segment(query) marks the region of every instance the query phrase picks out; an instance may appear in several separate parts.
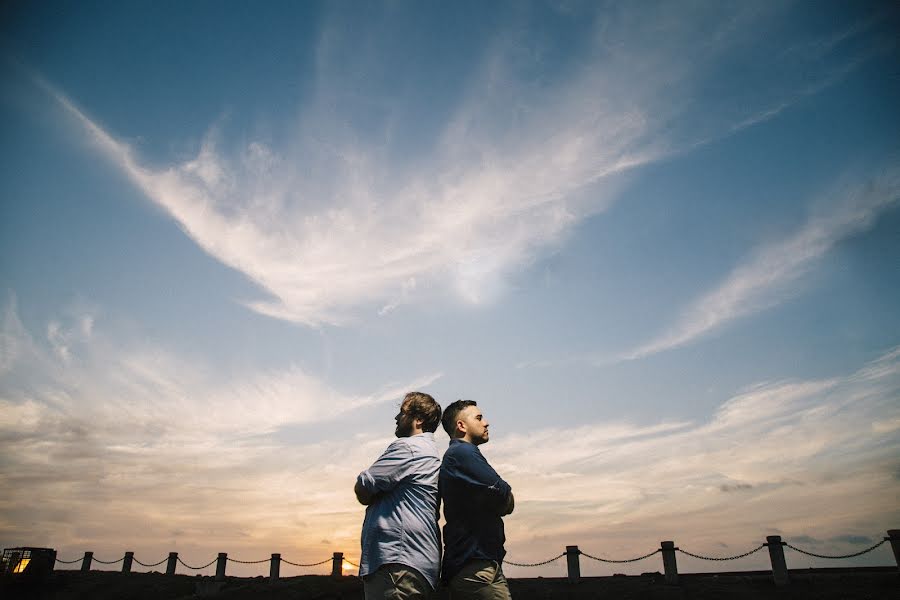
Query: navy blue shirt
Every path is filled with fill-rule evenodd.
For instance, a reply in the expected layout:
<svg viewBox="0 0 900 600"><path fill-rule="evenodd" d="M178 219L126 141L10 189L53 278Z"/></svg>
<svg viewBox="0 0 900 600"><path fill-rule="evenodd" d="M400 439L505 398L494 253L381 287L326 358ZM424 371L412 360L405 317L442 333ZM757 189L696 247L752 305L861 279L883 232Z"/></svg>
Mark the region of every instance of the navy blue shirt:
<svg viewBox="0 0 900 600"><path fill-rule="evenodd" d="M501 562L505 555L504 544L505 540L504 527L501 516L505 511L511 495L511 488L488 463L476 445L457 439L453 439L443 457L439 478L439 492L443 501L445 524L443 529L445 548L442 567L441 579L446 583L459 572L468 560L483 559Z"/></svg>

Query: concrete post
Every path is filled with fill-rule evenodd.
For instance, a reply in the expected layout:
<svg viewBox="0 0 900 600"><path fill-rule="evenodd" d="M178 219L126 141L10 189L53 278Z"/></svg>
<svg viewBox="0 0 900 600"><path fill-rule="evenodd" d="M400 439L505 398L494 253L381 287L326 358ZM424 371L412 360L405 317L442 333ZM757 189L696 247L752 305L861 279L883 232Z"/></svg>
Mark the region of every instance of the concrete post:
<svg viewBox="0 0 900 600"><path fill-rule="evenodd" d="M573 546L566 546L567 567L568 575L568 581L571 583L578 583L580 579L580 551L577 545Z"/></svg>
<svg viewBox="0 0 900 600"><path fill-rule="evenodd" d="M343 557L343 552L334 552L333 554L332 577L339 577L342 575Z"/></svg>
<svg viewBox="0 0 900 600"><path fill-rule="evenodd" d="M83 562L82 561L81 571L85 572L90 570L93 556L93 552L87 550L84 555Z"/></svg>
<svg viewBox="0 0 900 600"><path fill-rule="evenodd" d="M767 536L767 543L765 544L768 548L770 557L775 585L779 587L788 585L790 582L783 549L784 542L782 541L781 536Z"/></svg>
<svg viewBox="0 0 900 600"><path fill-rule="evenodd" d="M175 574L178 557L178 552L170 552L167 563L166 571L166 575L173 575Z"/></svg>
<svg viewBox="0 0 900 600"><path fill-rule="evenodd" d="M892 530L887 530L888 538L890 542L894 557L899 569L900 569L900 530L896 529Z"/></svg>
<svg viewBox="0 0 900 600"><path fill-rule="evenodd" d="M122 568L122 573L130 573L132 567L134 556L134 551L127 551L124 558Z"/></svg>
<svg viewBox="0 0 900 600"><path fill-rule="evenodd" d="M218 553L217 563L216 570L215 581L225 581L225 576L227 560L227 553Z"/></svg>
<svg viewBox="0 0 900 600"><path fill-rule="evenodd" d="M673 541L661 541L661 550L663 561L665 580L666 584L675 585L678 583L678 575L676 555L675 551L676 547Z"/></svg>
<svg viewBox="0 0 900 600"><path fill-rule="evenodd" d="M270 581L274 582L278 580L280 575L280 571L281 553L274 553L271 555L270 572Z"/></svg>

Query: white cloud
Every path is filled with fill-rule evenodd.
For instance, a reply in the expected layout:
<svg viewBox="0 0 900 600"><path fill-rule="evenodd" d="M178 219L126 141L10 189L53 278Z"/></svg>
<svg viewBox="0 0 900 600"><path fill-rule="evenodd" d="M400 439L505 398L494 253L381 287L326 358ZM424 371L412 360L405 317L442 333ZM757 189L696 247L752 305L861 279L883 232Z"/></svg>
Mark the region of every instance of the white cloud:
<svg viewBox="0 0 900 600"><path fill-rule="evenodd" d="M784 239L761 245L741 264L736 267L722 282L688 306L670 330L623 355L622 359L636 359L685 345L726 325L737 319L768 309L795 295L802 289L803 277L841 240L863 232L870 228L882 212L896 205L900 197L900 172L892 168L863 183L846 190L841 190L837 202L830 202L826 213L814 215L796 232Z"/></svg>
<svg viewBox="0 0 900 600"><path fill-rule="evenodd" d="M781 533L788 539L808 535L825 540L846 534L880 536L900 515L894 501L900 489L900 436L895 425L900 414L900 353L895 349L854 373L821 380L769 383L756 386L724 402L707 423L679 423L641 426L593 424L571 429L540 430L493 440L483 451L516 491L517 510L507 521L509 559L527 563L552 556L551 551L576 542L586 552L614 559L632 558L654 550L663 539L674 539L683 549L710 556L725 556L754 548L769 534ZM601 567L583 559L582 569L615 569L618 573L658 570L658 557L632 566ZM737 569L765 568L767 557L761 556L732 565ZM819 552L841 554L853 545L832 544ZM822 564L795 555L789 558L792 566ZM705 570L710 566L680 558L690 569ZM877 564L890 561L889 554L868 558ZM512 576L525 576L532 571L509 569Z"/></svg>
<svg viewBox="0 0 900 600"><path fill-rule="evenodd" d="M279 429L290 423L322 424L324 418L344 420L358 407L399 398L404 391L427 386L436 375L360 395L338 391L299 369L227 377L160 349L111 341L98 320L89 344L74 346L67 364L29 337L9 308L3 333L17 340L22 352L0 388L0 485L7 491L0 526L0 541L12 546L22 541L56 547L67 560L89 549L108 560L130 549L146 562L177 549L189 564L202 564L224 550L235 558L256 560L276 551L295 562L321 560L337 549L355 557L362 514L351 493L353 477L376 457L390 440L390 424L322 440L284 435ZM900 518L894 500L899 489L900 347L854 372L820 380L765 383L747 389L724 402L707 422L596 423L568 429L540 429L496 437L483 451L516 492L517 510L507 521L509 559L519 561L540 560L574 542L587 552L613 558L630 558L654 549L660 539L675 539L687 550L715 555L744 551L770 533L826 539L849 535L876 536ZM559 564L535 572L510 570L511 575L559 575ZM259 575L258 567L229 567L230 572ZM609 573L599 567L583 561L584 573ZM634 572L658 568L643 562L633 566ZM42 372L31 378L19 376L35 367ZM836 542L822 551L847 548Z"/></svg>
<svg viewBox="0 0 900 600"><path fill-rule="evenodd" d="M93 316L71 314L51 329L68 335L83 334L89 322L90 339L70 344L63 355L54 340L34 339L23 326L11 301L4 312L3 345L19 348L13 359L0 385L0 486L4 491L4 510L0 520L0 541L7 547L27 542L56 547L67 560L89 547L106 560L133 547L144 562L177 549L189 564L199 564L214 547L228 546L231 553L253 559L281 550L288 560L306 562L337 550L355 551L362 511L350 492L355 475L381 452L393 427L391 411L382 427L365 428L333 441L316 434L316 425L335 420L353 422L352 416L363 407L398 400L408 390L426 388L441 375L431 374L364 393L342 392L297 367L280 371L223 374L195 361L140 342L124 343L111 338ZM303 437L283 429L305 425Z"/></svg>
<svg viewBox="0 0 900 600"><path fill-rule="evenodd" d="M24 329L18 317L16 308L17 304L15 297L10 297L3 313L3 320L2 329L0 329L0 376L11 369L18 359L21 353L21 341L23 337Z"/></svg>
<svg viewBox="0 0 900 600"><path fill-rule="evenodd" d="M891 433L900 430L900 418L894 418L894 419L874 421L872 424L872 431L877 434Z"/></svg>
<svg viewBox="0 0 900 600"><path fill-rule="evenodd" d="M411 277L401 285L401 295L381 308L378 313L380 317L391 313L402 304L408 302L417 285L415 278Z"/></svg>
<svg viewBox="0 0 900 600"><path fill-rule="evenodd" d="M535 40L526 30L502 32L435 142L406 167L389 159L387 150L403 118L390 112L397 103L393 92L374 88L364 76L347 64L339 23L321 33L315 95L305 107L295 138L281 152L258 140L232 152L221 149L213 130L194 159L165 168L150 167L61 93L43 84L84 128L101 151L154 202L166 210L199 246L217 259L247 275L272 297L248 303L263 314L309 324L344 322L360 307L378 303L384 313L425 294L439 295L446 285L468 304L488 303L503 293L508 274L528 264L539 251L560 242L577 222L608 207L622 181L611 177L733 131L734 125L781 109L797 95L790 77L768 82L773 98L751 94L761 86L748 85L745 110L706 108L696 121L695 87L743 45L750 33L778 16L775 9L695 8L691 19L662 5L651 20L627 7L594 16L596 29L585 55L545 82L525 75L541 61ZM384 134L369 134L355 128L353 108L372 108L386 111ZM379 29L352 43L370 46L375 56L360 56L359 61L377 60ZM804 55L784 62L800 68L821 57ZM806 73L806 81L832 80L814 68ZM714 35L696 35L698 26ZM404 286L415 279L415 290Z"/></svg>

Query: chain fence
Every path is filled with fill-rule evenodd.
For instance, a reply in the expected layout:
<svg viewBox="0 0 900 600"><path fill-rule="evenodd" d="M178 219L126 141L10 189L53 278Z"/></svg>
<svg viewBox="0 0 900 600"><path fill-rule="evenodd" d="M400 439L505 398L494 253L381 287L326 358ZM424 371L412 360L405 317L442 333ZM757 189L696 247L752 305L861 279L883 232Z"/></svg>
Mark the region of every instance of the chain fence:
<svg viewBox="0 0 900 600"><path fill-rule="evenodd" d="M311 567L318 566L334 560L330 557L322 561L315 563L304 564L300 563L294 563L282 558L281 562L292 566L299 567Z"/></svg>
<svg viewBox="0 0 900 600"><path fill-rule="evenodd" d="M333 560L330 556L328 559L313 563L295 563L282 558L280 562L297 567L309 567L320 566ZM198 567L192 566L186 563L178 556L177 561L183 566L191 570L201 570L214 564L218 559L218 557L214 559L205 565ZM155 563L144 563L136 558L132 558L134 562L141 566L148 568L156 567L161 565L167 561L169 557L166 557ZM270 562L270 558L253 561L245 561L228 557L226 561L241 564L260 564ZM108 565L116 564L123 561L125 557L112 561L105 561L92 557L92 562ZM75 564L83 561L83 557L68 561L57 558L56 562L64 564ZM358 566L345 559L346 562L358 568Z"/></svg>
<svg viewBox="0 0 900 600"><path fill-rule="evenodd" d="M201 570L206 568L217 562L218 558L215 558L211 561L205 565L200 567L194 567L187 564L179 557L177 557L177 561L182 565L187 568L191 570Z"/></svg>
<svg viewBox="0 0 900 600"><path fill-rule="evenodd" d="M256 561L244 561L227 557L227 561L240 564L260 564L266 562L270 562L272 559L268 558Z"/></svg>
<svg viewBox="0 0 900 600"><path fill-rule="evenodd" d="M873 551L892 539L886 536L884 539L861 551L842 555L828 555L811 552L797 547L787 542L781 542L781 544L801 554L821 559L846 559L858 557ZM702 560L719 562L736 560L751 556L769 545L764 543L746 552L737 555L721 557L707 556L690 552L677 547L671 549L693 558ZM651 557L664 551L662 547L641 556L623 560L604 558L582 551L576 547L574 551L578 554L592 560L604 563L621 564L637 562ZM518 567L530 568L543 566L554 562L566 556L568 552L563 552L546 560L532 563L523 563L505 560L506 564ZM320 561L311 563L297 563L281 558L280 562L290 566L305 568L320 566L333 561L333 556ZM176 557L178 563L190 570L197 571L210 567L217 562L218 557L203 566L195 567L184 562L180 557ZM271 562L270 558L253 561L247 561L226 557L227 561L239 564L253 565ZM133 561L139 565L149 568L156 567L166 562L169 558L164 558L158 562L150 564L142 562L132 556ZM110 565L122 562L127 556L111 561L104 561L91 556L91 560L104 565ZM80 562L85 558L79 558L69 561L58 559L55 562L68 565ZM344 557L343 562L358 569L359 565Z"/></svg>
<svg viewBox="0 0 900 600"><path fill-rule="evenodd" d="M868 548L858 552L842 555L824 555L803 550L785 542L784 545L802 554L823 559L845 559L857 557L873 551L891 539L886 538ZM677 547L672 549L687 556L702 560L720 562L736 560L750 556L765 548L767 544L762 544L746 552L732 556L720 557L705 556L687 551ZM649 553L635 558L620 560L603 558L578 550L578 554L593 560L605 563L622 564L640 561L662 552L662 547ZM533 563L520 563L507 560L504 563L519 567L537 567L551 563L563 557L567 553L563 553L544 561Z"/></svg>
<svg viewBox="0 0 900 600"><path fill-rule="evenodd" d="M580 554L586 557L596 561L607 563L613 563L620 564L636 562L648 558L662 551L661 549L657 549L645 555L630 559L620 560L606 559L599 557L594 556L584 552L580 550Z"/></svg>
<svg viewBox="0 0 900 600"><path fill-rule="evenodd" d="M785 542L784 545L789 548L802 554L823 559L845 559L860 556L872 551L884 544L890 538L886 538L866 549L855 553L844 555L826 555L818 554L803 550Z"/></svg>
<svg viewBox="0 0 900 600"><path fill-rule="evenodd" d="M540 566L551 563L561 558L567 554L562 552L562 554L541 562L533 563L518 563L504 559L504 563L520 567L535 567Z"/></svg>
<svg viewBox="0 0 900 600"><path fill-rule="evenodd" d="M156 563L150 564L145 564L140 561L136 558L133 559L135 563L136 563L144 567L150 568L155 567L160 565L168 560L168 557L163 558L163 559Z"/></svg>
<svg viewBox="0 0 900 600"><path fill-rule="evenodd" d="M753 554L765 547L765 544L761 544L760 546L742 554L726 557L709 557L696 554L677 548L673 549L688 556L702 560L713 561L727 561L739 559Z"/></svg>

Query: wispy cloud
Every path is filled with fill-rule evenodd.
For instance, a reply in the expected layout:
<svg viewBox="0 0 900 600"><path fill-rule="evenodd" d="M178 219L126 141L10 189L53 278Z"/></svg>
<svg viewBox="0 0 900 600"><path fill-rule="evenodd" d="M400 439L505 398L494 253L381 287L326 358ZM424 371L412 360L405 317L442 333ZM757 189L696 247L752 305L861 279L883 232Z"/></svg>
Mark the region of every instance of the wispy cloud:
<svg viewBox="0 0 900 600"><path fill-rule="evenodd" d="M237 373L225 376L194 360L139 342L122 342L111 337L92 315L75 314L57 320L53 330L66 340L66 352L60 353L58 340L34 336L23 326L11 301L5 309L1 351L8 360L0 389L0 485L4 490L4 513L0 519L0 540L7 546L34 543L57 547L67 559L90 546L108 560L126 546L140 548L145 561L176 548L189 551L184 560L205 559L213 544L225 544L254 559L282 548L287 558L308 560L341 549L350 552L357 546L360 511L349 491L356 473L378 455L392 429L391 411L375 433L363 428L338 440L322 440L315 427L352 416L364 407L397 400L408 390L426 388L440 376L433 373L362 394L342 392L298 368L262 373ZM284 433L304 425L303 433Z"/></svg>
<svg viewBox="0 0 900 600"><path fill-rule="evenodd" d="M9 545L32 543L56 547L67 560L89 548L108 560L131 548L144 560L158 560L174 549L190 564L201 564L225 549L235 558L256 560L278 550L291 560L318 561L336 550L355 553L363 511L351 496L352 478L381 452L390 438L390 424L329 439L283 435L281 425L352 417L352 407L394 399L404 390L427 385L435 376L364 395L342 393L298 370L211 383L206 368L158 349L112 342L98 318L89 337L73 338L66 362L38 337L29 339L14 310L6 310L4 340L17 339L20 350L0 388L0 483L5 491L0 540ZM875 536L895 522L900 429L885 425L900 421L900 348L853 372L819 380L762 383L726 400L706 422L594 423L568 429L540 429L496 438L482 450L516 490L517 510L507 521L510 560L542 560L568 543L609 558L628 558L653 549L660 539L675 539L691 551L719 555L749 549L768 533L815 537L825 551L857 544L857 536ZM78 316L60 320L63 330L77 330ZM257 566L235 567L234 573L259 574ZM559 574L553 564L539 573ZM598 572L595 565L583 564L586 573Z"/></svg>
<svg viewBox="0 0 900 600"><path fill-rule="evenodd" d="M631 558L653 550L662 539L676 539L681 547L705 555L724 556L753 548L773 531L800 540L802 535L831 540L820 552L835 554L856 543L859 535L878 536L900 516L893 500L900 489L896 474L900 445L898 430L876 425L895 420L900 412L900 349L894 349L857 371L820 380L765 383L750 388L724 402L707 422L650 425L592 424L572 429L541 430L494 440L483 450L500 472L506 474L517 494L517 510L506 526L511 560L527 562L549 557L548 549L578 543L584 551L613 559ZM648 570L647 563L639 563L628 573ZM746 559L740 568L753 568L755 559ZM709 568L686 561L689 569ZM889 553L872 560L890 562ZM764 568L768 558L760 556L757 565ZM792 565L807 559L791 556Z"/></svg>
<svg viewBox="0 0 900 600"><path fill-rule="evenodd" d="M622 359L636 359L685 345L726 325L737 319L763 311L796 294L802 286L804 275L824 257L830 249L842 240L865 231L873 225L881 213L897 204L900 199L900 172L890 167L872 179L848 189L841 189L826 204L825 213L812 215L801 228L786 238L761 245L744 262L740 264L718 285L692 303L683 313L671 330L625 354Z"/></svg>
<svg viewBox="0 0 900 600"><path fill-rule="evenodd" d="M581 54L543 80L527 74L541 67L540 42L525 29L502 31L466 85L467 91L438 128L436 137L406 165L390 158L403 123L393 91L375 88L368 77L347 66L339 18L322 32L318 55L315 96L305 106L294 138L281 151L260 140L229 152L213 129L194 158L162 169L143 163L134 149L103 128L61 92L45 85L70 115L84 127L97 147L154 202L166 210L198 245L215 258L247 275L271 297L247 304L263 314L309 324L343 322L362 306L381 306L381 315L424 296L440 297L448 285L464 302L484 303L500 295L508 274L528 264L540 251L561 242L577 222L608 207L623 181L615 176L669 156L783 109L798 96L789 76L766 82L774 98L749 96L738 103L712 101L699 112L694 97L703 81L728 65L735 47L745 47L748 33L779 17L778 10L742 9L733 14L720 7L697 8L689 19L662 6L649 21L626 7L588 16L596 22ZM806 56L781 62L806 70L806 81L827 80L827 73ZM372 112L374 105L386 115L361 127L356 111ZM377 57L382 31L370 31L364 43ZM723 34L698 36L695 27Z"/></svg>

